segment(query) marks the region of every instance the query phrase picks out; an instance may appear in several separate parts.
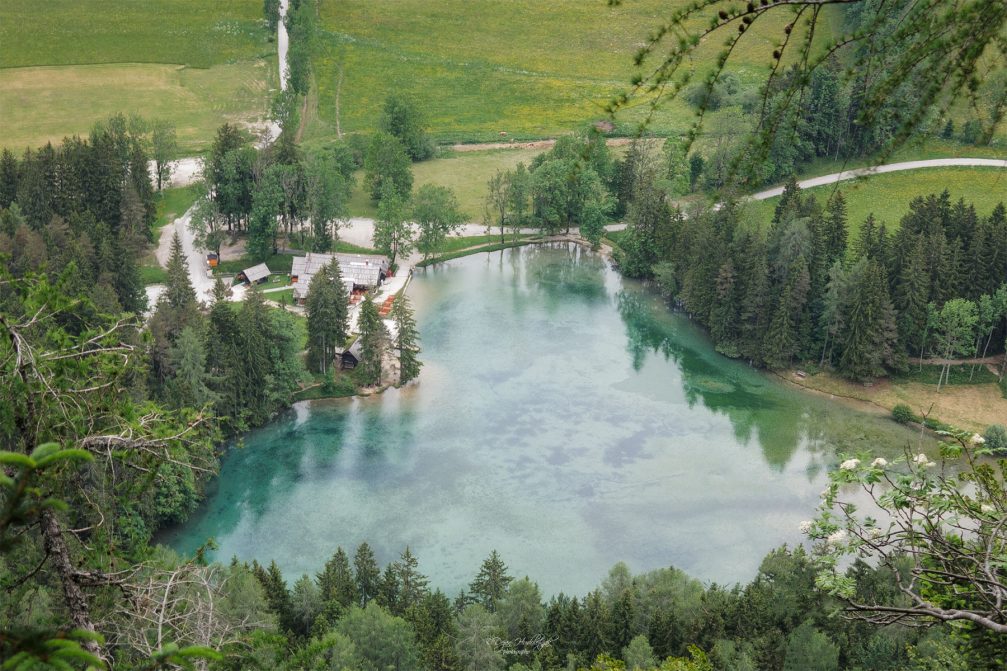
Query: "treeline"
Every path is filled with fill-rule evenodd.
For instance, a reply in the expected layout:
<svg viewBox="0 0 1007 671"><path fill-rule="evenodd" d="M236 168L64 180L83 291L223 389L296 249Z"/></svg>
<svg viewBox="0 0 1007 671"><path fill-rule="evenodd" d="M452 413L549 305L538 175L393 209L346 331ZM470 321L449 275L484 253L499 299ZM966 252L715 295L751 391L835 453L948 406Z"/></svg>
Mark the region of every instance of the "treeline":
<svg viewBox="0 0 1007 671"><path fill-rule="evenodd" d="M0 253L8 257L7 266L16 278L33 271L45 271L53 277L73 267L65 280L108 312L142 312L147 302L137 260L152 239L151 228L155 215L155 195L147 165L155 154L161 157L156 163L159 182L162 177L171 134L161 125L150 126L141 120L117 115L94 127L88 138L66 138L58 147L48 144L37 150L28 149L19 157L5 148L0 156Z"/></svg>
<svg viewBox="0 0 1007 671"><path fill-rule="evenodd" d="M993 669L998 662L995 637L973 630L955 636L942 629L923 630L897 625L882 628L836 616L837 605L816 591L814 562L800 549L781 548L768 553L751 583L730 587L706 585L671 567L634 575L624 563L617 564L600 586L582 598L560 594L544 600L538 585L528 577L516 579L495 550L483 563L467 589L453 598L430 586L410 548L382 569L366 542L351 555L339 548L314 577L302 576L288 586L278 566L232 563L230 570L256 576L272 619L272 636L250 636L226 649L226 668L320 669L325 668L500 671L617 670L738 671L752 669L792 671L835 671L841 669L897 670L947 668ZM848 572L862 600L891 595L898 589L891 575L858 562ZM249 600L261 610L263 599Z"/></svg>
<svg viewBox="0 0 1007 671"><path fill-rule="evenodd" d="M909 357L968 358L1003 349L1007 300L1007 217L1002 203L986 218L962 201L953 204L947 193L913 199L896 233L868 217L854 245L849 245L845 200L837 191L823 207L813 195L804 196L791 179L767 229L746 219L744 208L733 202L715 211L672 212L649 167L640 170L619 261L623 271L630 276L653 278L664 293L708 329L719 352L778 370L806 361L831 367L850 379L865 380L906 368Z"/></svg>

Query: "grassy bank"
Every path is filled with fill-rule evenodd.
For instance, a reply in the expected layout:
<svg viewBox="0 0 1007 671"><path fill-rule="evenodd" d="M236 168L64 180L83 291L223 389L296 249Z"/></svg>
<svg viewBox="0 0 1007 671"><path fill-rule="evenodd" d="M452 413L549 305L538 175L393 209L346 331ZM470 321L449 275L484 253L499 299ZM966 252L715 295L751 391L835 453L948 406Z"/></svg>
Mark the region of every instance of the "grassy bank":
<svg viewBox="0 0 1007 671"><path fill-rule="evenodd" d="M526 236L522 238L504 243L496 243L464 248L457 251L440 254L417 263L416 267L421 268L458 258L464 257L469 255L487 252L491 252L534 243L541 239L541 236ZM465 240L468 238L459 238Z"/></svg>
<svg viewBox="0 0 1007 671"><path fill-rule="evenodd" d="M824 203L837 188L843 192L847 202L850 240L857 239L862 224L872 212L879 223L884 222L890 231L897 228L902 217L908 212L910 201L915 197L949 190L953 201L963 198L974 205L979 216L987 216L999 202L1007 202L1007 170L995 168L933 168L883 174L807 189ZM778 198L748 204L749 212L766 222L772 217Z"/></svg>
<svg viewBox="0 0 1007 671"><path fill-rule="evenodd" d="M984 377L985 382L969 384L964 382L941 387L939 393L935 384L914 379L910 376L878 380L870 386L854 383L826 371L800 378L792 371L781 375L784 379L806 388L839 397L870 403L889 413L898 404L907 404L915 415L938 418L945 423L971 431L982 431L991 424L1002 423L1007 415L1007 401L996 383ZM968 375L968 367L962 367L966 370L953 373L953 378L960 380Z"/></svg>

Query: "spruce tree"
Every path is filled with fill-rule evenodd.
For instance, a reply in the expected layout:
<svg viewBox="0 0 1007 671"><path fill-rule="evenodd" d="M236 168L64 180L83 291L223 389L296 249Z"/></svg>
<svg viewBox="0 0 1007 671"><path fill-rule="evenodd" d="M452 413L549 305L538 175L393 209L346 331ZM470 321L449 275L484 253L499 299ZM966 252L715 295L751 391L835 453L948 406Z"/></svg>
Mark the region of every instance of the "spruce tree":
<svg viewBox="0 0 1007 671"><path fill-rule="evenodd" d="M207 367L210 374L210 387L219 396L215 405L216 414L228 428L235 431L245 428L243 399L246 391L243 378L242 343L241 333L236 313L222 297L216 300L210 310L206 340L207 360ZM223 289L223 284L218 282L217 289ZM215 291L215 296L223 293Z"/></svg>
<svg viewBox="0 0 1007 671"><path fill-rule="evenodd" d="M378 595L381 574L373 552L368 544L364 542L357 548L354 558L354 570L357 596L359 600L359 605L364 606Z"/></svg>
<svg viewBox="0 0 1007 671"><path fill-rule="evenodd" d="M357 368L360 381L364 384L371 386L380 384L382 372L382 362L388 342L388 333L375 305L368 295L361 305L358 321L361 343L361 359Z"/></svg>
<svg viewBox="0 0 1007 671"><path fill-rule="evenodd" d="M428 593L428 579L418 571L418 561L407 545L397 565L399 592L399 598L397 604L400 613L406 613L412 608L419 605L421 601Z"/></svg>
<svg viewBox="0 0 1007 671"><path fill-rule="evenodd" d="M499 556L496 550L493 550L490 555L482 564L478 574L470 585L470 592L489 612L495 612L499 601L504 597L508 586L513 579L507 572L507 567Z"/></svg>
<svg viewBox="0 0 1007 671"><path fill-rule="evenodd" d="M308 330L308 366L322 374L326 373L337 349L342 349L348 335L348 297L343 283L338 261L334 260L320 272L315 274L310 283L306 300L306 307Z"/></svg>
<svg viewBox="0 0 1007 671"><path fill-rule="evenodd" d="M270 355L274 334L262 294L251 286L247 291L237 320L240 334L241 374L244 391L243 409L247 411L249 420L256 425L267 421L274 409L270 401L270 386L274 370L274 363Z"/></svg>
<svg viewBox="0 0 1007 671"><path fill-rule="evenodd" d="M215 401L217 396L208 386L209 377L206 365L206 352L203 342L195 328L188 326L180 332L169 352L170 368L173 372L168 384L169 390L168 397L177 408L187 407L200 408Z"/></svg>
<svg viewBox="0 0 1007 671"><path fill-rule="evenodd" d="M173 235L170 250L169 258L166 269L167 277L165 289L162 300L181 315L193 311L196 306L196 295L191 283L188 262L185 256L180 237L176 231Z"/></svg>
<svg viewBox="0 0 1007 671"><path fill-rule="evenodd" d="M418 332L412 310L404 292L394 303L390 314L396 325L395 347L398 351L400 367L400 384L405 384L418 376L422 364L417 357L420 350L418 343Z"/></svg>
<svg viewBox="0 0 1007 671"><path fill-rule="evenodd" d="M375 601L379 605L392 614L399 614L399 581L398 577L399 573L397 564L393 562L386 566L382 574L378 583L378 590Z"/></svg>
<svg viewBox="0 0 1007 671"><path fill-rule="evenodd" d="M331 558L326 562L323 572L316 576L323 600L337 602L344 610L352 605L358 603L357 588L347 555L340 546Z"/></svg>
<svg viewBox="0 0 1007 671"><path fill-rule="evenodd" d="M850 288L851 298L843 323L844 327L840 334L841 350L838 366L839 373L854 380L865 381L884 374L886 368L894 365L896 361L895 348L898 336L895 313L881 266L875 261L869 259L859 277L854 278Z"/></svg>
<svg viewBox="0 0 1007 671"><path fill-rule="evenodd" d="M770 303L769 273L765 242L756 234L747 234L744 238L740 238L737 243L738 277L741 283L739 294L741 300L739 318L739 353L753 363L761 363L763 359L762 345L769 320L767 315Z"/></svg>
<svg viewBox="0 0 1007 671"><path fill-rule="evenodd" d="M710 333L718 351L728 356L736 356L738 351L737 338L737 320L739 311L736 292L737 280L733 262L729 259L720 267L716 282L716 300L711 308L710 317Z"/></svg>
<svg viewBox="0 0 1007 671"><path fill-rule="evenodd" d="M927 305L929 301L929 276L928 271L924 236L918 236L909 256L905 261L896 283L894 304L898 314L897 321L901 344L912 353L922 356L922 352L927 324Z"/></svg>
<svg viewBox="0 0 1007 671"><path fill-rule="evenodd" d="M770 367L780 369L790 366L801 348L800 322L806 301L810 281L806 263L801 256L791 266L778 301L763 344L763 354L766 362Z"/></svg>
<svg viewBox="0 0 1007 671"><path fill-rule="evenodd" d="M17 159L9 149L4 148L0 157L0 210L9 208L14 201L17 195L18 169Z"/></svg>

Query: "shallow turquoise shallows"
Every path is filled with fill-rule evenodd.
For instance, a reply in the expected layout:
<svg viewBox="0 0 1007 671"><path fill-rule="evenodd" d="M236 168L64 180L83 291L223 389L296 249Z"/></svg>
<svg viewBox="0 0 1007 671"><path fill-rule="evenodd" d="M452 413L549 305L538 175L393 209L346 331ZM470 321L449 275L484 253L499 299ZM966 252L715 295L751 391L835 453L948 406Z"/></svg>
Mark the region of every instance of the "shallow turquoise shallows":
<svg viewBox="0 0 1007 671"><path fill-rule="evenodd" d="M366 539L382 564L395 559L408 544L433 585L453 594L471 581L485 556L497 548L513 575L533 577L546 593L587 593L622 559L636 572L674 565L703 580L725 583L751 579L768 549L800 542L799 521L812 517L829 468L834 468L840 453L861 450L891 457L919 438L890 421L788 387L744 365L716 354L704 334L645 288L621 279L601 258L573 245L528 247L472 256L418 272L408 290L419 320L425 366L417 384L370 398L303 403L229 452L207 501L185 527L165 534L160 540L187 554L214 537L216 559L276 560L289 580L316 572L339 545L351 552Z"/></svg>

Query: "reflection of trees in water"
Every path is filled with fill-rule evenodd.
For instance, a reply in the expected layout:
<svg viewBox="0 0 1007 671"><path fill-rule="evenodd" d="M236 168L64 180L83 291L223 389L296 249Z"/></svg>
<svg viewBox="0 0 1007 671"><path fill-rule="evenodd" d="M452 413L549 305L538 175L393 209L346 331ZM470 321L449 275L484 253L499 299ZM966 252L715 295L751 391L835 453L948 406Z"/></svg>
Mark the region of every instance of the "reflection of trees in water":
<svg viewBox="0 0 1007 671"><path fill-rule="evenodd" d="M778 402L770 397L771 389L746 383L729 370L730 362L722 361L709 344L697 339L697 344L706 345L707 351L690 346L664 307L655 304L655 298L644 291L627 290L619 293L617 300L619 312L627 331L627 347L635 371L641 370L649 353L653 352L676 364L680 371L684 394L690 408L698 402L713 412L726 415L730 421L736 439L747 445L756 434L765 460L779 471L786 465L808 432L808 425L804 412L785 412ZM811 441L813 446L820 441Z"/></svg>
<svg viewBox="0 0 1007 671"><path fill-rule="evenodd" d="M574 243L559 243L547 245L537 245L520 248L521 256L524 263L528 287L543 293L547 298L550 311L573 298L589 303L608 300L608 293L605 286L604 261L597 255Z"/></svg>
<svg viewBox="0 0 1007 671"><path fill-rule="evenodd" d="M221 539L232 533L242 522L255 524L270 511L284 504L285 499L305 480L332 478L332 469L339 468L341 459L353 458L351 479L380 480L389 477L389 464L400 460L415 442L416 415L412 405L396 399L339 401L336 407L314 406L307 421L297 424L292 413L286 413L271 424L247 435L241 443L230 448L224 458L220 475L210 486L203 504L182 527L165 531L162 539L182 551L191 550L206 542L208 534Z"/></svg>

